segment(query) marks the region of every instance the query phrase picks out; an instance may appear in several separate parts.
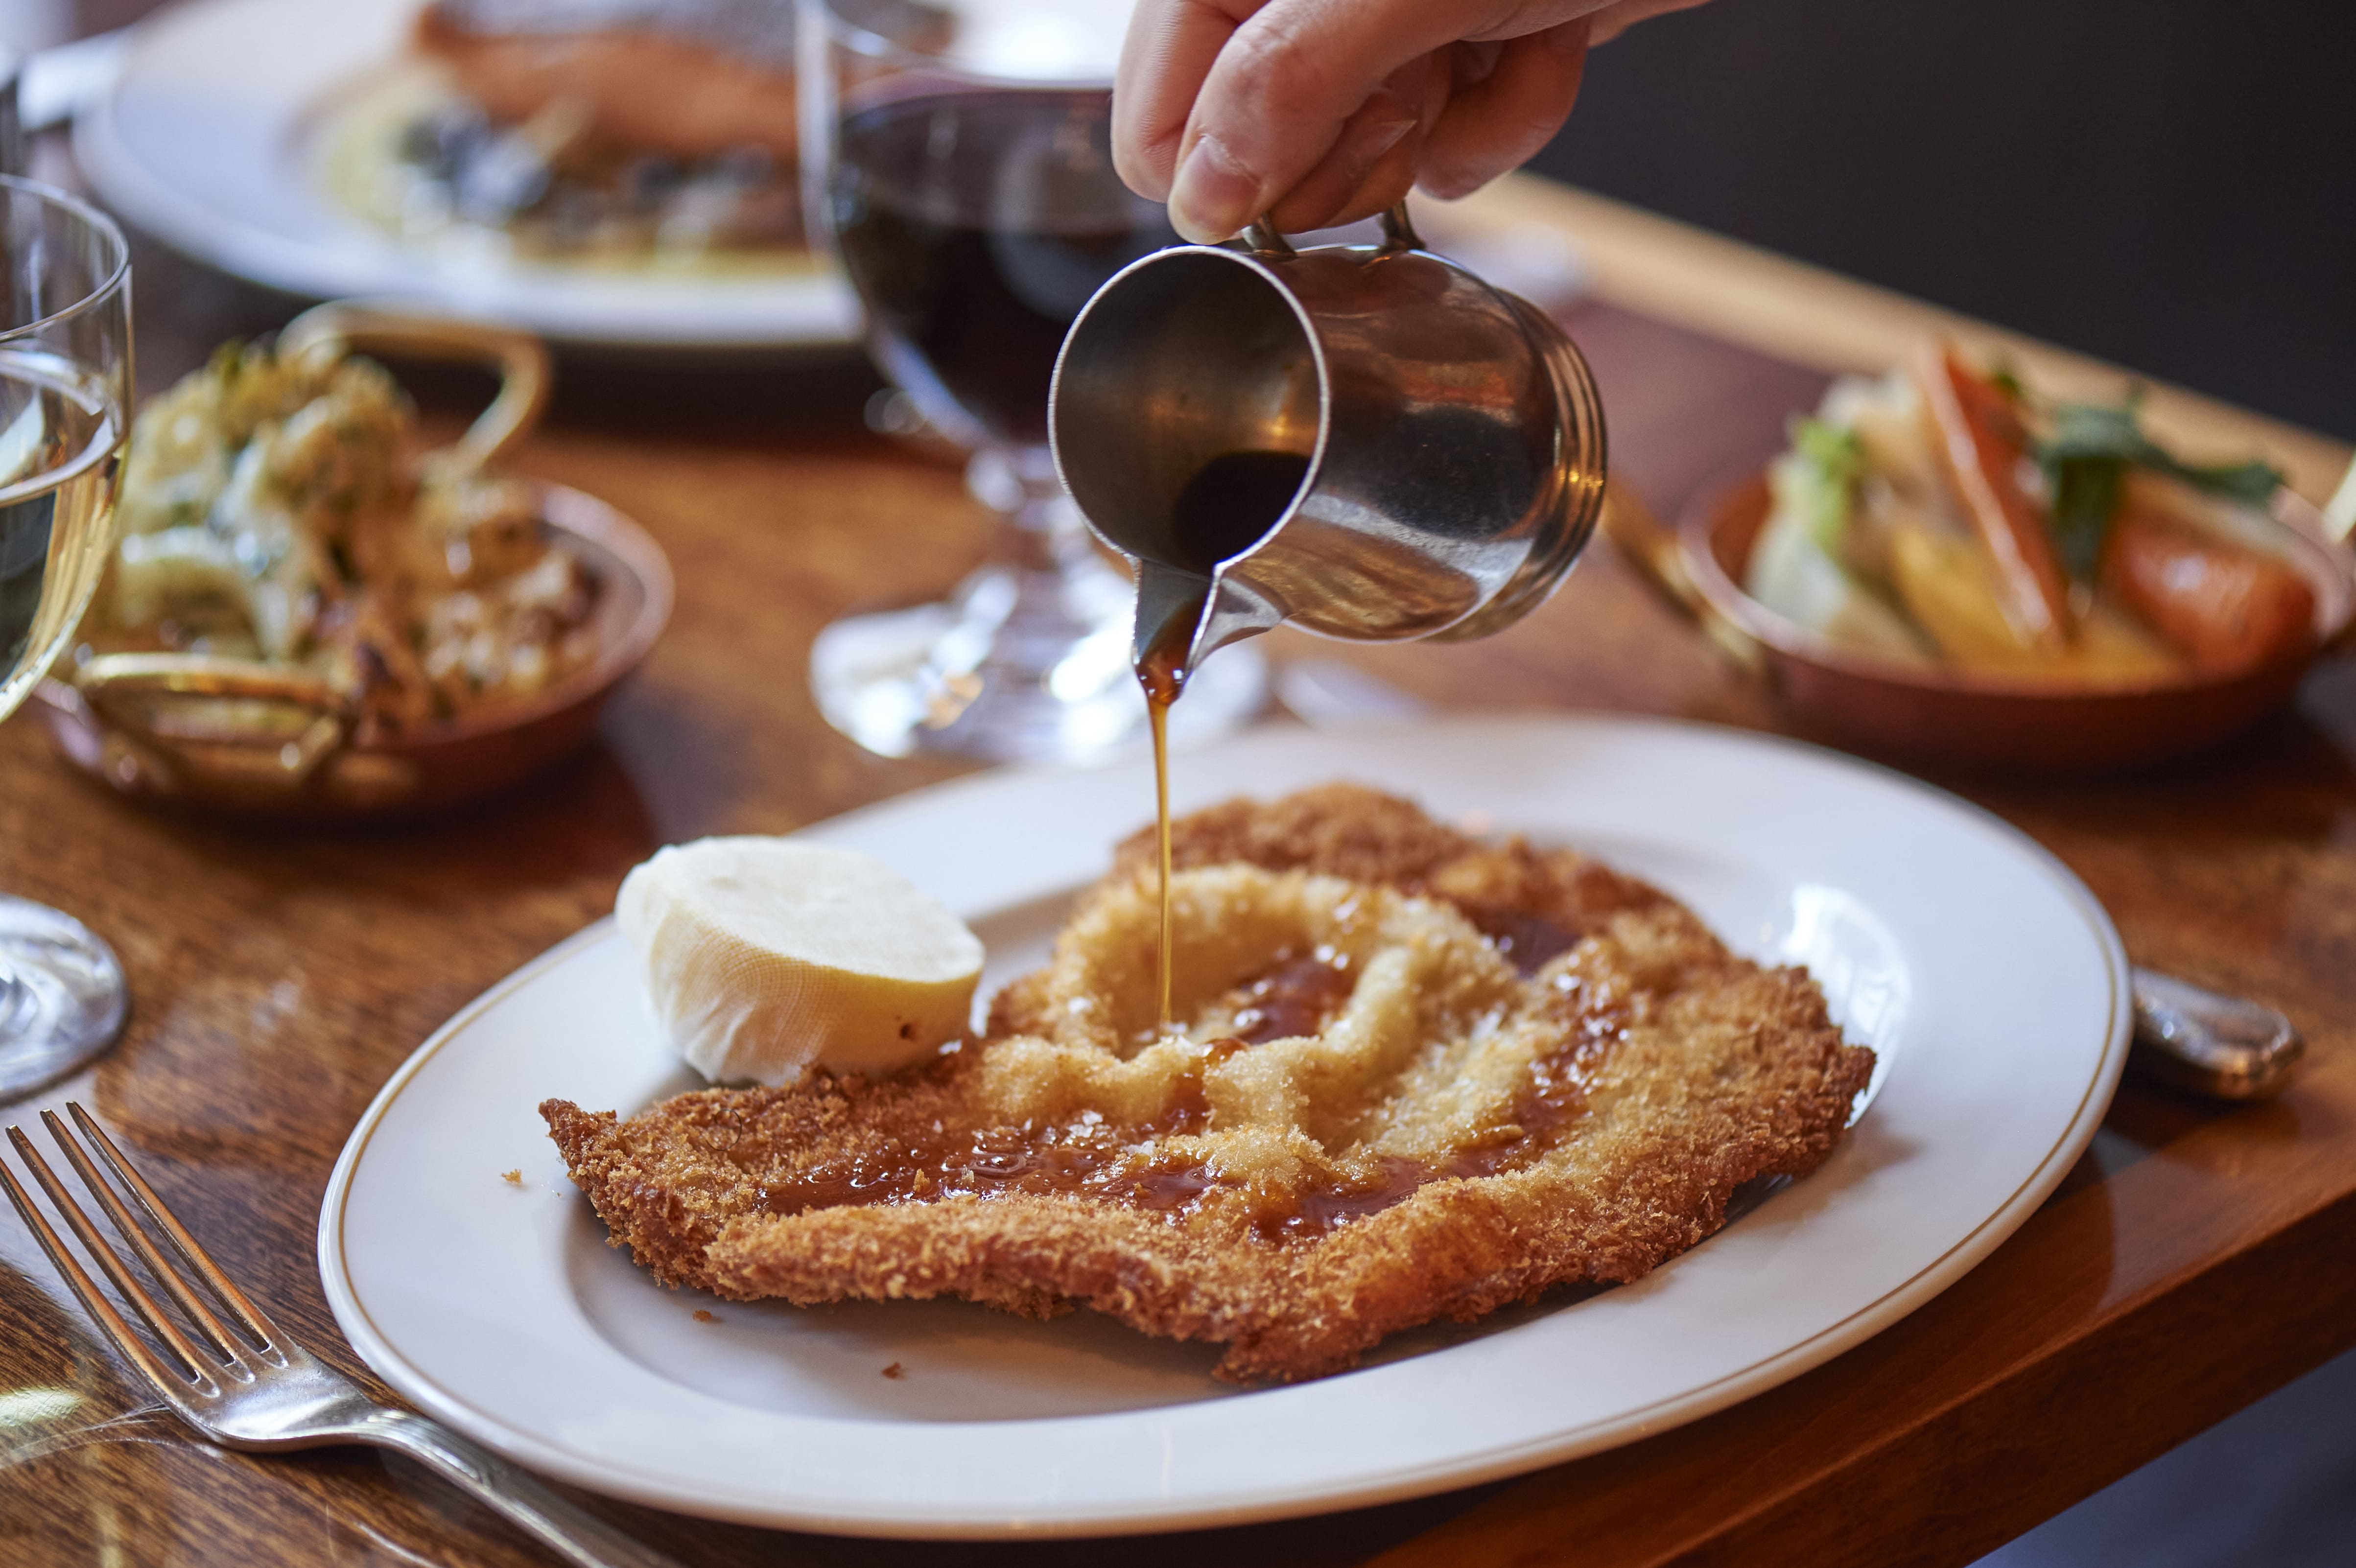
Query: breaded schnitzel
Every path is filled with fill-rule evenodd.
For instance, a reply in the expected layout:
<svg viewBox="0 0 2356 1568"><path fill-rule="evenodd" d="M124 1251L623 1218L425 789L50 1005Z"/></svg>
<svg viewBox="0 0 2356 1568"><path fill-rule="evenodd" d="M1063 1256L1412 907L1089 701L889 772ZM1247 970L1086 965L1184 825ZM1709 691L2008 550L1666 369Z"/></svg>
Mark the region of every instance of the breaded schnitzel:
<svg viewBox="0 0 2356 1568"><path fill-rule="evenodd" d="M1341 1371L1387 1334L1443 1317L1466 1320L1560 1283L1633 1280L1714 1232L1736 1187L1762 1174L1806 1175L1830 1154L1871 1071L1872 1052L1844 1044L1807 975L1738 959L1666 894L1571 853L1476 840L1374 791L1333 785L1271 803L1231 802L1176 823L1177 1040L1154 1040L1157 911L1147 843L1124 845L1111 876L1080 900L1047 966L1001 993L983 1037L917 1067L872 1079L816 1073L789 1087L685 1093L626 1121L552 1099L541 1108L573 1176L615 1234L664 1283L799 1302L955 1295L1039 1317L1087 1305L1150 1333L1223 1342L1222 1377L1290 1381Z"/></svg>

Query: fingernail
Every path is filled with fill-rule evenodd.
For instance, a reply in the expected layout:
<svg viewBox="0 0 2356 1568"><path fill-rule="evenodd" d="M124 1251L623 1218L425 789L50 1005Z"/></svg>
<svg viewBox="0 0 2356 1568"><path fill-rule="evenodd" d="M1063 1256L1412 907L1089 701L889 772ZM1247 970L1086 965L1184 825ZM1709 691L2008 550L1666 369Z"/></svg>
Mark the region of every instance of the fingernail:
<svg viewBox="0 0 2356 1568"><path fill-rule="evenodd" d="M1199 137L1182 165L1173 182L1169 205L1170 221L1182 236L1199 243L1215 243L1235 235L1255 218L1260 195L1258 184L1215 138L1207 134Z"/></svg>
<svg viewBox="0 0 2356 1568"><path fill-rule="evenodd" d="M1471 194L1485 182L1481 179L1468 179L1461 173L1435 167L1427 167L1419 172L1417 187L1427 195L1437 200L1454 201Z"/></svg>

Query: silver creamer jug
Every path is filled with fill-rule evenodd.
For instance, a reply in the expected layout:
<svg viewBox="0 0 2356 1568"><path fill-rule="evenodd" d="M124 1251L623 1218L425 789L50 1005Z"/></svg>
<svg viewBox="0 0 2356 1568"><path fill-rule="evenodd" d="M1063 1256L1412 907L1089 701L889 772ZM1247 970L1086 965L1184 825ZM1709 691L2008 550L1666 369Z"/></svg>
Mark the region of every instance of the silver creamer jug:
<svg viewBox="0 0 2356 1568"><path fill-rule="evenodd" d="M1333 637L1370 641L1478 637L1505 627L1546 598L1591 535L1601 506L1606 459L1603 415L1590 371L1575 347L1543 312L1421 247L1401 206L1385 215L1381 244L1295 250L1261 224L1237 247L1181 245L1137 261L1104 283L1075 320L1058 358L1050 401L1050 438L1059 473L1093 531L1139 567L1136 653L1141 672L1155 651L1174 684L1216 647L1287 621Z"/></svg>

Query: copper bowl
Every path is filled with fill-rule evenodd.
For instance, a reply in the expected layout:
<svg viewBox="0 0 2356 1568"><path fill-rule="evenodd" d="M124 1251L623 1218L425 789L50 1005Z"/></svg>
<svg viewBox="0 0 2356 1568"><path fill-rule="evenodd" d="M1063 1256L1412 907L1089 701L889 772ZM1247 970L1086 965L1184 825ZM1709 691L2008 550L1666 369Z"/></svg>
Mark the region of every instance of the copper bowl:
<svg viewBox="0 0 2356 1568"><path fill-rule="evenodd" d="M2286 558L2310 581L2318 607L2311 638L2250 669L2220 676L2191 671L2165 681L2092 687L1897 666L1848 648L1767 608L1738 587L1772 504L1762 471L1701 495L1686 510L1673 537L1622 492L1606 515L1614 538L1728 649L1763 671L1794 720L1840 744L1900 760L1995 771L2058 773L2120 768L2190 753L2222 741L2287 700L2317 656L2347 639L2356 611L2356 558L2329 540L2320 514L2295 493L2278 489L2271 510L2284 528Z"/></svg>
<svg viewBox="0 0 2356 1568"><path fill-rule="evenodd" d="M650 535L608 505L570 487L539 485L540 515L555 545L578 558L598 585L591 623L599 649L594 660L529 702L416 730L389 741L359 741L326 684L305 672L237 661L137 654L100 655L67 679L47 678L35 690L35 703L65 759L127 798L228 815L313 822L349 822L420 815L456 805L512 786L585 742L611 691L645 659L669 616L673 592L669 563Z"/></svg>
<svg viewBox="0 0 2356 1568"><path fill-rule="evenodd" d="M457 805L513 785L587 741L605 698L647 657L672 611L673 579L662 549L639 526L601 500L568 487L535 483L536 510L552 544L579 560L596 589L589 624L597 651L592 661L531 699L385 738L365 738L338 695L319 676L300 667L179 653L105 652L82 656L36 686L33 702L67 761L123 795L143 802L255 818L333 823L415 816ZM547 400L546 348L527 334L346 302L315 308L281 333L281 344L332 338L355 349L497 365L503 376L499 396L449 453L471 466L487 463L528 432Z"/></svg>

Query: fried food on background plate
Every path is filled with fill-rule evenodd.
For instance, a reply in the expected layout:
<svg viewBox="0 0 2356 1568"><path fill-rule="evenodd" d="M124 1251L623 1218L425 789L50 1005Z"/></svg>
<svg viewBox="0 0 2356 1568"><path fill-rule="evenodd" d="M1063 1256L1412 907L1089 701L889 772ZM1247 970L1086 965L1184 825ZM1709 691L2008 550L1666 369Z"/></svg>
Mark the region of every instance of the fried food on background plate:
<svg viewBox="0 0 2356 1568"><path fill-rule="evenodd" d="M1561 1283L1633 1280L1713 1233L1736 1187L1757 1177L1813 1172L1837 1145L1874 1057L1843 1042L1809 976L1739 959L1667 895L1574 854L1473 839L1388 796L1338 784L1267 804L1236 801L1178 822L1174 1010L1183 1035L1155 1040L1155 883L1135 840L1074 910L1047 966L1001 993L983 1037L919 1066L873 1079L817 1072L785 1089L708 1090L677 1096L626 1121L552 1099L540 1108L574 1177L621 1243L666 1284L798 1302L958 1296L1039 1317L1087 1305L1149 1333L1224 1343L1223 1378L1291 1381L1343 1371L1387 1334L1442 1317L1467 1320Z"/></svg>
<svg viewBox="0 0 2356 1568"><path fill-rule="evenodd" d="M351 208L407 241L423 244L472 269L513 260L650 266L674 277L680 269L809 269L796 168L798 140L794 63L795 7L785 0L435 0L420 7L412 32L413 62L384 75L336 110L324 171L330 187Z"/></svg>
<svg viewBox="0 0 2356 1568"><path fill-rule="evenodd" d="M755 0L437 0L420 12L414 33L419 48L451 70L461 91L499 124L515 124L562 104L581 121L581 139L604 150L693 160L753 148L788 165L797 149L792 6Z"/></svg>

